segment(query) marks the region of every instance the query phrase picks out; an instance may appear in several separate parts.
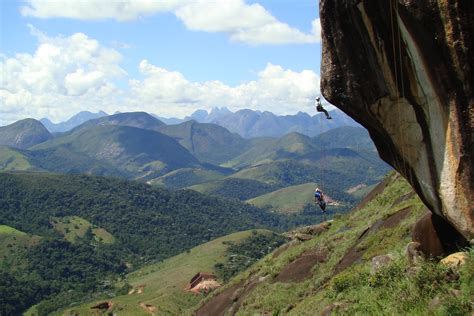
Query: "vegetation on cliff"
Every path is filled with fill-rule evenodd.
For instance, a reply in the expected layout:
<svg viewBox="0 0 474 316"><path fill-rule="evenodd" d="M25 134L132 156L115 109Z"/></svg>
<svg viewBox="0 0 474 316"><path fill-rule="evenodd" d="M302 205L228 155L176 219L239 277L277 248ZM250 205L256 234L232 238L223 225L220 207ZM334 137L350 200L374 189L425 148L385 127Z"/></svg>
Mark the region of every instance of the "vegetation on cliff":
<svg viewBox="0 0 474 316"><path fill-rule="evenodd" d="M230 311L239 315L260 314L289 315L342 314L346 315L363 314L432 314L466 315L470 314L473 283L472 270L474 259L472 250L468 251L467 263L459 270L447 268L436 261L424 260L419 257L407 257L406 248L411 239L413 224L426 212L426 208L405 180L393 173L370 194L366 200L350 213L336 217L327 230L319 231L313 236L283 246L231 280L227 286L205 300L195 311L200 315Z"/></svg>

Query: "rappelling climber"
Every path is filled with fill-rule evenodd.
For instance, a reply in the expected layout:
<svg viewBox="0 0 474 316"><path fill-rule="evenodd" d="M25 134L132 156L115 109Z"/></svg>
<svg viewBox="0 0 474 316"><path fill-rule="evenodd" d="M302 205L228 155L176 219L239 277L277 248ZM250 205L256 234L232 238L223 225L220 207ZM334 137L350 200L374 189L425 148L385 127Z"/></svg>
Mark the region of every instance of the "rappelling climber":
<svg viewBox="0 0 474 316"><path fill-rule="evenodd" d="M332 118L329 114L327 110L323 108L322 103L321 105L320 97L316 97L316 109L318 112L322 112L325 113L327 119L332 119Z"/></svg>
<svg viewBox="0 0 474 316"><path fill-rule="evenodd" d="M314 199L316 203L318 203L323 212L325 212L326 204L326 203L323 192L317 187L315 190L314 195Z"/></svg>

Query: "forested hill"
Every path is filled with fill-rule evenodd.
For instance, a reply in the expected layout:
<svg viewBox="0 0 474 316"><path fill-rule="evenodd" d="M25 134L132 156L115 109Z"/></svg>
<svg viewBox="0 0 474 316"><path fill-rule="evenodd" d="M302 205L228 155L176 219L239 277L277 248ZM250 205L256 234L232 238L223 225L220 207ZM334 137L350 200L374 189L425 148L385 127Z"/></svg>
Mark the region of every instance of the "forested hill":
<svg viewBox="0 0 474 316"><path fill-rule="evenodd" d="M172 192L136 182L82 175L62 175L34 173L0 173L0 219L1 223L31 234L43 236L54 236L50 221L52 217L78 216L108 231L114 236L124 253L136 254L149 259L161 259L178 253L183 250L231 232L260 227L274 227L278 225L278 219L265 211L237 201L211 197L192 191L180 191Z"/></svg>

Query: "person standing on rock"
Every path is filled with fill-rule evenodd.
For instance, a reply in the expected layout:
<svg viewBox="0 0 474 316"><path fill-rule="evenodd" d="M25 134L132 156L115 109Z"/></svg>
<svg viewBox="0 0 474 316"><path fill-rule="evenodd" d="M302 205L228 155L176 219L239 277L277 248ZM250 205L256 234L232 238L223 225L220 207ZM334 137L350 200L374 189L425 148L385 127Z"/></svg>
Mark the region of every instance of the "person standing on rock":
<svg viewBox="0 0 474 316"><path fill-rule="evenodd" d="M325 114L327 119L332 119L332 118L329 114L327 110L323 108L322 103L321 105L320 97L317 97L316 100L316 110L319 112L323 112Z"/></svg>

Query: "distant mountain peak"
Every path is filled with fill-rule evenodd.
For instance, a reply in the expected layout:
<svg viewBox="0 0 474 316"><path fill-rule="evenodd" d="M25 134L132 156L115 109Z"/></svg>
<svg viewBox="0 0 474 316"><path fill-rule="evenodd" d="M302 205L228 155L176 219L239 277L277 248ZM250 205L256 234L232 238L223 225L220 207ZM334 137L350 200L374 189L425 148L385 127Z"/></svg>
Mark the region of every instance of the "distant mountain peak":
<svg viewBox="0 0 474 316"><path fill-rule="evenodd" d="M226 114L233 113L226 107L213 107L210 112L209 114Z"/></svg>
<svg viewBox="0 0 474 316"><path fill-rule="evenodd" d="M158 131L160 126L165 125L165 124L155 117L145 112L127 112L101 117L96 119L90 120L75 128L76 129L81 129L89 127L95 125L109 125L124 126L135 127L150 130Z"/></svg>
<svg viewBox="0 0 474 316"><path fill-rule="evenodd" d="M98 111L100 112L95 113L88 111L82 111L72 116L69 120L57 123L50 122L52 121L47 118L40 119L41 121L47 129L51 132L64 132L68 131L85 122L89 120L109 115L103 111Z"/></svg>

